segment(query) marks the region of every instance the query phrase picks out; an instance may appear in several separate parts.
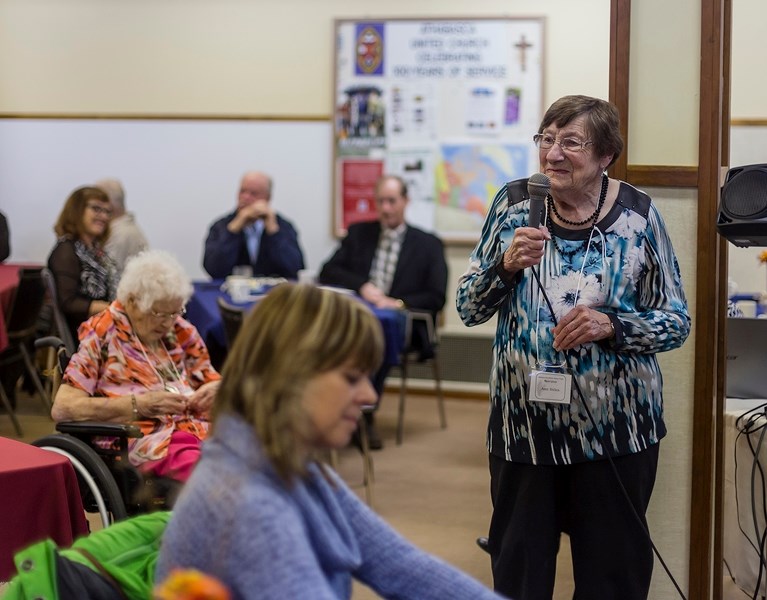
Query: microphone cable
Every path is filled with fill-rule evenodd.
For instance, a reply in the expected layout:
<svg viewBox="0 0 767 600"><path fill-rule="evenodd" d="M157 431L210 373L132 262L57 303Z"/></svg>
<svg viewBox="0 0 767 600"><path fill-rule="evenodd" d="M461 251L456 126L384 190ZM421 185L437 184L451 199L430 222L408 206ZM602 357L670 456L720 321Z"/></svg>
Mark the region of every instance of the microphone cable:
<svg viewBox="0 0 767 600"><path fill-rule="evenodd" d="M762 579L767 568L767 560L765 556L765 541L767 541L767 526L761 534L759 528L756 509L756 472L758 468L762 484L762 496L763 518L767 523L767 500L765 496L765 475L759 457L767 428L764 418L767 414L767 404L763 404L747 411L737 418L735 424L738 431L734 445L734 483L736 518L739 530L758 556L759 560L759 567L752 600L758 600ZM738 440L745 434L747 443L753 459L752 463L750 483L751 499L751 514L754 525L754 532L758 547L751 539L741 525L739 517L740 509L738 496L738 470L737 447ZM756 447L754 447L751 435L761 431Z"/></svg>
<svg viewBox="0 0 767 600"><path fill-rule="evenodd" d="M743 435L747 435L747 442L753 455L754 450L751 445L750 434L760 431L765 425L756 426L756 422L762 413L750 414L756 409L751 409L736 419L736 426L738 429L738 433L735 439L733 456L734 464L734 495L736 514L740 514L740 504L738 486L737 486L739 466L737 447L738 442ZM756 553L759 554L759 549L749 535L743 528L738 518L737 523L739 530L745 539ZM764 474L760 465L760 472L764 480ZM740 423L745 419L745 424Z"/></svg>
<svg viewBox="0 0 767 600"><path fill-rule="evenodd" d="M611 455L606 452L606 457L615 476L622 494L628 503L635 518L656 556L682 599L688 600L680 587L653 541L648 528L644 523L622 482L616 466ZM572 382L590 421L603 447L607 449L607 444L600 431L586 401L585 397L578 384L577 378L573 377ZM554 325L558 325L553 307L539 277L537 270L534 266L530 268L550 312ZM570 364L571 350L563 351L566 363L572 369Z"/></svg>
<svg viewBox="0 0 767 600"><path fill-rule="evenodd" d="M762 471L758 458L758 453L761 449L767 428L763 427L762 428L752 465L751 478L751 502L753 523L754 523L755 534L760 543L759 550L760 565L754 592L752 599L757 600L758 594L764 572L764 545L767 534L767 527L761 536L759 531L756 507L755 483L756 479L755 473L758 465L760 472ZM764 485L761 486L764 494ZM762 472L762 481L764 481ZM764 503L764 496L762 499Z"/></svg>

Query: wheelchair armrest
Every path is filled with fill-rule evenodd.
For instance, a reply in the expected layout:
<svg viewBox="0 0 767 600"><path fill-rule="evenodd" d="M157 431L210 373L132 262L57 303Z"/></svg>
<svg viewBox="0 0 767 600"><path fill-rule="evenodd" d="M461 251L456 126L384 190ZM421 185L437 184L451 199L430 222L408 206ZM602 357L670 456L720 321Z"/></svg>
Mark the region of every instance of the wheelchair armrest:
<svg viewBox="0 0 767 600"><path fill-rule="evenodd" d="M53 347L51 348L57 349L64 346L64 342L59 337L55 336L47 336L34 340L34 347L37 349L48 347Z"/></svg>
<svg viewBox="0 0 767 600"><path fill-rule="evenodd" d="M66 421L57 423L56 428L59 432L77 436L85 436L89 435L98 436L110 436L126 438L139 438L144 436L139 427L129 424L88 421Z"/></svg>

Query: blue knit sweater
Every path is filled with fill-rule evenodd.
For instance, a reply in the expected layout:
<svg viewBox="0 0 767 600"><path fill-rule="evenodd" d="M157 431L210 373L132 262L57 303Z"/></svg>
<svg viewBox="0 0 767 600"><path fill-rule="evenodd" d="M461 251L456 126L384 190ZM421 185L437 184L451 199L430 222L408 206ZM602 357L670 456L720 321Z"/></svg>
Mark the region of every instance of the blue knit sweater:
<svg viewBox="0 0 767 600"><path fill-rule="evenodd" d="M316 465L311 465L309 477L289 488L280 480L263 454L259 442L248 425L233 416L218 419L214 435L205 443L202 458L179 499L163 539L156 577L161 582L174 567L195 568L217 577L229 587L234 599L298 599L335 600L351 598L353 576L385 598L429 600L476 600L501 598L481 584L438 559L420 551L400 536L357 497L336 474L331 472L329 482Z"/></svg>

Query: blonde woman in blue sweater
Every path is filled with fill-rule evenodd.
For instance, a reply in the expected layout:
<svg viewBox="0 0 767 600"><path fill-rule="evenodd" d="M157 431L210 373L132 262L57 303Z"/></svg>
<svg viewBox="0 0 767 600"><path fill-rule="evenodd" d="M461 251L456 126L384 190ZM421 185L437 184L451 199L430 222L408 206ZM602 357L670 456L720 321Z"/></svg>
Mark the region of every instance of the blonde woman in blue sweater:
<svg viewBox="0 0 767 600"><path fill-rule="evenodd" d="M231 589L233 599L350 599L354 577L372 588L383 598L430 600L501 598L478 582L407 542L362 502L332 470L312 459L315 451L346 447L359 421L362 407L377 400L367 375L378 367L384 347L378 319L361 303L344 295L310 286L285 284L272 291L246 319L225 365L213 415L213 433L204 447L202 458L177 503L163 541L156 577L161 582L174 567L195 568L217 577Z"/></svg>

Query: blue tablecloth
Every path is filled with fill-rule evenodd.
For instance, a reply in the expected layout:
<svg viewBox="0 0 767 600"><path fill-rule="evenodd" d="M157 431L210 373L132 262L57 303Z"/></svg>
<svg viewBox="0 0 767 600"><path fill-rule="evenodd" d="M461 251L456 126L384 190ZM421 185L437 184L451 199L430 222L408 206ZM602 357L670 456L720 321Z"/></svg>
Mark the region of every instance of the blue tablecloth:
<svg viewBox="0 0 767 600"><path fill-rule="evenodd" d="M185 318L195 326L207 345L226 346L226 341L223 322L218 307L217 298L222 295L229 303L236 304L226 292L221 291L222 280L193 281L194 293L187 305ZM385 341L384 367L399 364L399 357L404 343L405 313L401 311L390 309L381 309L370 307L381 323ZM252 306L256 301L238 305L245 306Z"/></svg>

